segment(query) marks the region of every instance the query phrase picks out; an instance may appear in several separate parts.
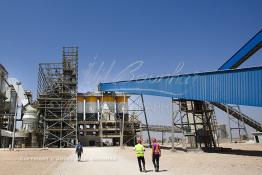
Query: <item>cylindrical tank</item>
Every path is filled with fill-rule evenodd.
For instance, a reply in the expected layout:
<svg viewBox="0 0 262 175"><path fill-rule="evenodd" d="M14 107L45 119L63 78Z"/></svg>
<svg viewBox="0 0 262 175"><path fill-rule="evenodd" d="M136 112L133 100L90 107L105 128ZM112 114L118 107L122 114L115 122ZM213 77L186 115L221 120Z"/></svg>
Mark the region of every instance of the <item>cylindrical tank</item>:
<svg viewBox="0 0 262 175"><path fill-rule="evenodd" d="M98 113L97 115L98 110L97 101L97 97L95 96L87 96L85 99L85 106L86 120L97 120L97 117Z"/></svg>
<svg viewBox="0 0 262 175"><path fill-rule="evenodd" d="M104 120L113 120L116 118L112 115L115 113L115 100L114 96L110 96L106 95L107 96L102 96L100 99L100 110L101 112L103 117L101 118Z"/></svg>
<svg viewBox="0 0 262 175"><path fill-rule="evenodd" d="M11 88L10 95L10 104L9 113L14 114L16 109L16 106L17 94L14 88Z"/></svg>
<svg viewBox="0 0 262 175"><path fill-rule="evenodd" d="M78 96L77 99L77 113L83 113L84 112L83 108L84 106L84 97Z"/></svg>
<svg viewBox="0 0 262 175"><path fill-rule="evenodd" d="M125 120L126 121L130 120L127 118L129 117L128 112L128 97L126 96L117 96L116 99L117 116L117 120L124 118L123 117L123 113L125 117L124 121Z"/></svg>
<svg viewBox="0 0 262 175"><path fill-rule="evenodd" d="M82 121L84 118L84 98L80 96L78 96L77 99L77 117L78 121Z"/></svg>
<svg viewBox="0 0 262 175"><path fill-rule="evenodd" d="M36 116L37 111L36 109L29 105L28 105L25 110L25 112L23 118L23 127L22 127L24 131L31 133L31 132L36 131L37 127L38 120L37 115Z"/></svg>
<svg viewBox="0 0 262 175"><path fill-rule="evenodd" d="M95 96L89 96L85 98L86 102L86 106L85 109L86 113L97 113L97 97Z"/></svg>
<svg viewBox="0 0 262 175"><path fill-rule="evenodd" d="M124 96L117 96L116 99L117 112L119 113L123 113L123 109L124 110L125 110L124 112L127 113L128 107L128 97Z"/></svg>
<svg viewBox="0 0 262 175"><path fill-rule="evenodd" d="M100 109L103 110L109 110L109 111L114 113L115 111L115 98L112 96L104 96L100 98L100 107L101 105Z"/></svg>

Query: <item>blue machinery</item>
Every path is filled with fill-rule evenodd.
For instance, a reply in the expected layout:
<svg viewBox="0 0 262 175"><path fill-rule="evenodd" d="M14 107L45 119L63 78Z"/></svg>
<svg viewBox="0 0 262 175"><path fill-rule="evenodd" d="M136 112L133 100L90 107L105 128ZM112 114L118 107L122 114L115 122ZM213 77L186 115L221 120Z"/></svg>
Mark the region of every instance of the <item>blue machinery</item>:
<svg viewBox="0 0 262 175"><path fill-rule="evenodd" d="M140 94L160 96L170 97L178 99L198 100L203 101L216 102L220 103L233 104L255 106L262 106L262 67L253 67L255 68L250 68L231 70L220 71L210 72L191 74L172 76L161 77L145 79L126 81L122 81L115 83L104 83L100 84L99 89L100 90L123 92L126 92L136 94Z"/></svg>
<svg viewBox="0 0 262 175"><path fill-rule="evenodd" d="M219 70L230 69L234 69L241 65L244 62L262 47L262 30L261 30L251 39L237 52L226 62L219 68ZM238 124L239 134L240 136L240 132L239 121L241 121L247 124L251 127L259 131L262 131L262 127L260 123L256 121L244 114L240 112L240 109L238 105L238 110L235 109L227 105L226 105L219 103L212 103L213 105L226 112L238 120ZM232 130L236 128L231 128L230 123L230 118L229 116L229 121L230 139L232 143ZM246 133L246 129L243 123L243 128ZM261 97L261 94L257 96Z"/></svg>
<svg viewBox="0 0 262 175"><path fill-rule="evenodd" d="M218 71L193 74L169 76L135 80L106 83L99 83L99 91L115 91L139 94L143 94L161 96L176 98L180 99L197 100L208 101L228 104L232 104L254 106L262 106L262 81L261 67L250 68L234 70L224 70L227 69L234 69L246 60L262 46L262 29L245 45L221 67L220 67Z"/></svg>
<svg viewBox="0 0 262 175"><path fill-rule="evenodd" d="M219 70L232 69L234 69L241 65L244 62L257 51L262 47L262 30L261 30L251 39L240 49L227 61L219 68Z"/></svg>
<svg viewBox="0 0 262 175"><path fill-rule="evenodd" d="M235 69L262 47L262 30L261 30L251 39L226 62L220 67L218 71L192 74L168 76L164 77L159 77L144 79L106 83L99 83L99 91L114 91L138 94L142 94L159 96L170 97L174 99L209 101L214 105L223 110L226 111L234 117L238 119L242 118L245 123L259 131L262 131L261 124L255 121L249 117L241 113L236 111L232 108L223 104L232 104L262 107L262 67L257 67L241 69Z"/></svg>

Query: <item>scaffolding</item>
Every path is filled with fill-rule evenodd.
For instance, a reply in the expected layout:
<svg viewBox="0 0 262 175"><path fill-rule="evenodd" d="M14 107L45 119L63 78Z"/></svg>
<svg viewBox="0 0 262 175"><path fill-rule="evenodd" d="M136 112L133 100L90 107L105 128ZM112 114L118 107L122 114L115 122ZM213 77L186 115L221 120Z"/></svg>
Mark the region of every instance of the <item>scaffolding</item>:
<svg viewBox="0 0 262 175"><path fill-rule="evenodd" d="M228 105L227 108L228 124L229 130L230 142L233 142L233 131L237 131L237 137L236 139L240 141L245 140L247 140L248 136L244 120L244 116L242 115L238 118L233 117L234 113L237 113L242 114L241 110L239 105ZM233 112L230 113L230 108ZM233 109L235 110L232 110Z"/></svg>
<svg viewBox="0 0 262 175"><path fill-rule="evenodd" d="M172 105L178 105L178 110L177 108L176 112L172 106L173 112L172 111L174 127L175 126L179 128L183 131L184 138L182 143L184 148L201 148L203 143L206 148L216 147L218 142L217 137L217 123L213 105L208 104L201 101L196 101L178 100L172 99Z"/></svg>
<svg viewBox="0 0 262 175"><path fill-rule="evenodd" d="M43 147L68 147L72 146L76 143L77 137L77 96L78 74L78 47L63 47L62 58L62 63L45 63L39 64L38 81L37 97L38 101L38 106L39 114L43 130Z"/></svg>
<svg viewBox="0 0 262 175"><path fill-rule="evenodd" d="M144 98L142 94L132 94L129 99L129 102L128 107L129 105L128 113L130 113L132 117L132 120L137 121L139 121L140 127L140 133L139 135L135 134L135 137L143 138L143 131L146 131L147 133L147 141L149 145L149 147L152 147L151 143L151 139L149 127L147 116L147 115L144 102ZM143 117L144 118L145 124L143 125L141 121ZM136 138L133 138L134 145L136 142Z"/></svg>

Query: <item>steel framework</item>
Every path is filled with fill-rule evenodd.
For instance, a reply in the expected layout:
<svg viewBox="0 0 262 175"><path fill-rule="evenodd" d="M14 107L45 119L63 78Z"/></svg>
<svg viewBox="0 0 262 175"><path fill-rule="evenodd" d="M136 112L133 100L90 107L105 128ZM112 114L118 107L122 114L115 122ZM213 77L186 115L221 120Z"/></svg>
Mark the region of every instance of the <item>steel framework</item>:
<svg viewBox="0 0 262 175"><path fill-rule="evenodd" d="M100 89L105 90L110 88L111 92L114 88L114 90L121 91L118 89L125 87L125 91L131 93L129 92L144 94L156 95L165 96L169 96L171 94L179 99L187 99L184 97L178 97L179 93L173 93L173 91L177 85L172 87L171 83L174 82L172 77L170 77L166 87L163 81L160 85L159 81L162 81L160 76L152 79L157 86L150 85L149 83L142 85L136 86L136 81L142 82L139 80L134 80L133 82L129 81L130 82L121 87L121 84L112 84L108 87L104 87L100 83ZM262 30L261 30L252 38L235 54L226 62L218 70L234 69L243 63L257 51L262 47ZM237 123L241 123L243 122L250 126L258 131L262 131L262 128L260 123L256 121L244 114L240 110L236 110L231 107L221 103L213 103L211 104L226 112L234 117L238 119ZM198 99L195 97L190 97L189 100L194 99L199 100L214 101L214 99L218 97L218 95L221 91L213 93L215 98L209 99ZM236 100L240 94L247 94L247 92L257 92L254 90L248 90L242 93L238 92L236 97L231 98ZM191 91L191 89L205 89L202 87L196 87L194 88L189 88L188 91ZM199 94L199 92L193 91L187 95L194 94ZM232 100L226 102L224 101L223 103L233 104ZM255 99L253 98L249 98L245 97L242 102L246 99ZM209 105L203 101L203 106ZM200 95L203 97L207 95L206 93ZM180 92L183 91L184 87L180 88ZM245 126L243 123L243 127L237 127L240 128L244 128L245 131ZM215 85L216 89L222 89L225 87L219 88L218 88ZM178 79L177 79L180 84L182 82ZM244 103L244 105L249 105L251 104ZM227 76L225 79L229 78L231 76ZM186 85L188 79L186 79ZM256 91L260 93L260 90ZM241 76L246 77L247 75ZM252 76L251 74L248 76ZM232 93L232 89L230 93ZM254 80L251 81L254 82ZM259 100L259 98L256 99ZM260 82L262 81L257 81ZM245 83L248 84L250 83Z"/></svg>
<svg viewBox="0 0 262 175"><path fill-rule="evenodd" d="M238 134L239 140L246 140L248 136L244 120L244 116L242 115L241 114L240 118L231 117L235 114L229 112L229 108L235 108L236 113L238 113L242 114L241 110L239 105L233 106L232 106L227 105L227 110L228 120L229 124L228 122L230 141L231 142L233 142L233 132L234 130L238 131Z"/></svg>
<svg viewBox="0 0 262 175"><path fill-rule="evenodd" d="M214 103L212 104L222 110L228 114L229 122L230 141L232 142L232 130L238 130L239 132L239 138L241 138L241 130L244 131L244 136L248 137L247 131L246 130L245 123L257 130L260 131L262 130L261 124L241 112L240 107L239 105L235 106L226 105L221 103ZM262 30L261 30L243 46L229 59L217 70L235 69L237 68L262 47ZM235 127L232 127L232 123L235 124Z"/></svg>
<svg viewBox="0 0 262 175"><path fill-rule="evenodd" d="M202 143L206 147L216 147L218 143L217 136L217 123L215 114L213 106L207 103L203 103L202 101L192 101L177 99L172 99L172 105L178 105L178 108L175 112L173 106L172 108L173 120L174 126L178 127L183 131L183 135L186 137L187 141L183 140L183 148L195 148L202 147ZM174 144L172 144L172 149L174 149Z"/></svg>
<svg viewBox="0 0 262 175"><path fill-rule="evenodd" d="M142 123L140 123L140 135L136 135L136 137L144 138L143 137L142 131L143 132L145 128L145 130L147 133L149 147L151 147L151 139L149 127L147 116L147 115L144 102L144 98L142 94L131 94L133 95L129 97L129 102L128 106L129 106L128 112L132 114L130 115L133 116L137 121L141 121L142 117L144 116L145 123L144 127L142 127ZM135 138L134 140L133 138L134 143L136 142Z"/></svg>
<svg viewBox="0 0 262 175"><path fill-rule="evenodd" d="M38 107L40 118L42 122L43 134L43 147L53 146L54 147L63 147L74 146L77 139L77 96L78 74L78 47L63 47L62 58L62 63L49 63L39 64L38 81L38 87L37 91L38 99Z"/></svg>

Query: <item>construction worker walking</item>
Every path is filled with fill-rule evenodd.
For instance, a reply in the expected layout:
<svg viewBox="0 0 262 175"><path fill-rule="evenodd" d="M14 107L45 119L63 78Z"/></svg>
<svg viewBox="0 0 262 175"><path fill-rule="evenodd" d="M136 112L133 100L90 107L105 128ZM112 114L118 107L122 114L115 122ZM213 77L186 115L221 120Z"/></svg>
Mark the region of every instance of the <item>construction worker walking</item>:
<svg viewBox="0 0 262 175"><path fill-rule="evenodd" d="M83 152L83 148L81 144L80 145L80 140L76 146L76 153L78 157L78 163L81 159L81 155Z"/></svg>
<svg viewBox="0 0 262 175"><path fill-rule="evenodd" d="M138 139L134 149L135 149L137 158L140 171L141 173L142 171L146 172L145 165L144 153L145 149L143 145L142 146L142 141L139 139ZM141 164L141 162L143 166L143 170Z"/></svg>
<svg viewBox="0 0 262 175"><path fill-rule="evenodd" d="M152 147L152 159L155 170L155 172L158 172L159 170L159 160L161 155L161 151L160 146L157 142L157 141L154 137Z"/></svg>

